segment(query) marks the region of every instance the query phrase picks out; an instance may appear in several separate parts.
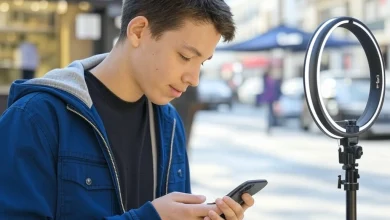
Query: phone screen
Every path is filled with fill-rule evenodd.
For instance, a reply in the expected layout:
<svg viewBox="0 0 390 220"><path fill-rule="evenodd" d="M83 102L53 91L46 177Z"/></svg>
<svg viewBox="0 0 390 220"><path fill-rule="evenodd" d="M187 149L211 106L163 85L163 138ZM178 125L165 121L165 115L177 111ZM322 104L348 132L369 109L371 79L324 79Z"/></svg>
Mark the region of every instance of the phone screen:
<svg viewBox="0 0 390 220"><path fill-rule="evenodd" d="M252 196L261 190L268 184L267 180L266 180L260 179L262 180L249 180L241 184L234 189L229 193L226 195L232 198L233 200L242 205L244 202L241 197L242 197L243 194L246 193L250 194Z"/></svg>

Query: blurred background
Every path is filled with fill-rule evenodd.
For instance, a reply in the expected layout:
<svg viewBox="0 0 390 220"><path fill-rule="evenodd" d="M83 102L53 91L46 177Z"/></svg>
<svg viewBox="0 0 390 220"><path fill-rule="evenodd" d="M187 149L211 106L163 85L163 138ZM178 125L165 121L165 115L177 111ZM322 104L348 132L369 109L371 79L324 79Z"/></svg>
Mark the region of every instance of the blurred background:
<svg viewBox="0 0 390 220"><path fill-rule="evenodd" d="M245 214L248 220L268 219L272 220L283 219L345 219L345 192L337 187L337 175L344 175L342 165L338 163L338 142L325 136L313 122L305 101L302 78L304 60L307 44L317 27L330 18L341 16L349 16L359 19L372 31L379 43L386 69L389 70L390 30L390 0L226 0L232 9L237 27L236 39L232 42L219 44L212 60L206 62L201 71L201 79L199 87L189 89L182 97L172 102L182 116L186 130L194 193L203 194L211 201L226 194L237 185L249 179L267 179L270 184L255 196L256 205ZM0 0L0 113L5 109L9 86L16 79L42 76L50 69L64 67L74 60L110 51L119 33L121 10L121 0L95 0L91 1L61 0L54 1ZM322 97L328 111L335 120L358 118L364 110L369 90L369 70L365 54L353 34L339 27L333 33L326 46L321 59L321 85ZM390 103L386 97L382 111L372 128L362 136L359 142L365 153L359 161L360 189L357 193L358 218L365 220L390 220L390 170L388 166L390 155Z"/></svg>

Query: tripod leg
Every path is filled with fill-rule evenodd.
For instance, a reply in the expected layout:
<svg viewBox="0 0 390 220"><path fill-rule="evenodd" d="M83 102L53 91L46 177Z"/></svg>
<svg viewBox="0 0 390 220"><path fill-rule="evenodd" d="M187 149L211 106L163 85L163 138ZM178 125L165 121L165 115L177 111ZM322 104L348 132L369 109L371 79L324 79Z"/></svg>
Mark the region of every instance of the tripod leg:
<svg viewBox="0 0 390 220"><path fill-rule="evenodd" d="M356 191L354 190L347 190L346 193L346 206L347 220L355 220L357 219L356 208Z"/></svg>

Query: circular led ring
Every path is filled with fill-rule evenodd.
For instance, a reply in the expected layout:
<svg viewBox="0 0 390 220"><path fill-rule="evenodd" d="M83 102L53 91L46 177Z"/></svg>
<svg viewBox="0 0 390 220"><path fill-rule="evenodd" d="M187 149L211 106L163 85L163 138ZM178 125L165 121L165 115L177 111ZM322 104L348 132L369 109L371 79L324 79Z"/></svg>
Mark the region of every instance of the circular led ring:
<svg viewBox="0 0 390 220"><path fill-rule="evenodd" d="M378 44L374 36L368 28L361 22L355 18L347 17L341 17L328 20L318 27L311 39L308 47L306 51L304 66L304 87L307 105L316 124L324 133L332 138L339 139L346 137L353 137L358 136L371 127L378 116L381 110L383 104L385 93L385 73L382 55ZM368 61L370 73L370 86L369 97L364 111L355 124L359 127L359 131L355 133L347 133L346 128L340 126L334 121L328 112L321 97L320 74L320 67L323 49L327 41L331 34L338 26L346 29L353 33L359 41L365 52Z"/></svg>

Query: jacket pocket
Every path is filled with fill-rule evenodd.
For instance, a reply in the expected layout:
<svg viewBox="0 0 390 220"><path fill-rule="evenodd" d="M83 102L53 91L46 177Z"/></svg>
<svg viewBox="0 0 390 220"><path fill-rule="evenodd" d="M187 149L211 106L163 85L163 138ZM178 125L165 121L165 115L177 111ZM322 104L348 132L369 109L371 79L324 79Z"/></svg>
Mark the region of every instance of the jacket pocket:
<svg viewBox="0 0 390 220"><path fill-rule="evenodd" d="M188 174L187 175L186 170L185 163L179 163L175 164L172 164L171 166L169 178L169 182L168 191L171 192L175 191L178 192L184 192L185 190L186 179Z"/></svg>
<svg viewBox="0 0 390 220"><path fill-rule="evenodd" d="M64 219L95 219L113 215L113 207L115 196L115 190L109 169L107 165L93 162L88 162L80 160L66 159L61 161L61 170L59 186L60 192L61 212L60 216Z"/></svg>
<svg viewBox="0 0 390 220"><path fill-rule="evenodd" d="M186 177L187 173L186 175L185 163L179 163L177 164L172 164L171 167L169 179L169 183L176 183L185 181Z"/></svg>
<svg viewBox="0 0 390 220"><path fill-rule="evenodd" d="M89 163L81 162L77 161L68 162L70 161L64 161L63 166L63 172L62 179L70 181L81 186L87 190L95 190L110 189L114 189L108 167L105 165Z"/></svg>

